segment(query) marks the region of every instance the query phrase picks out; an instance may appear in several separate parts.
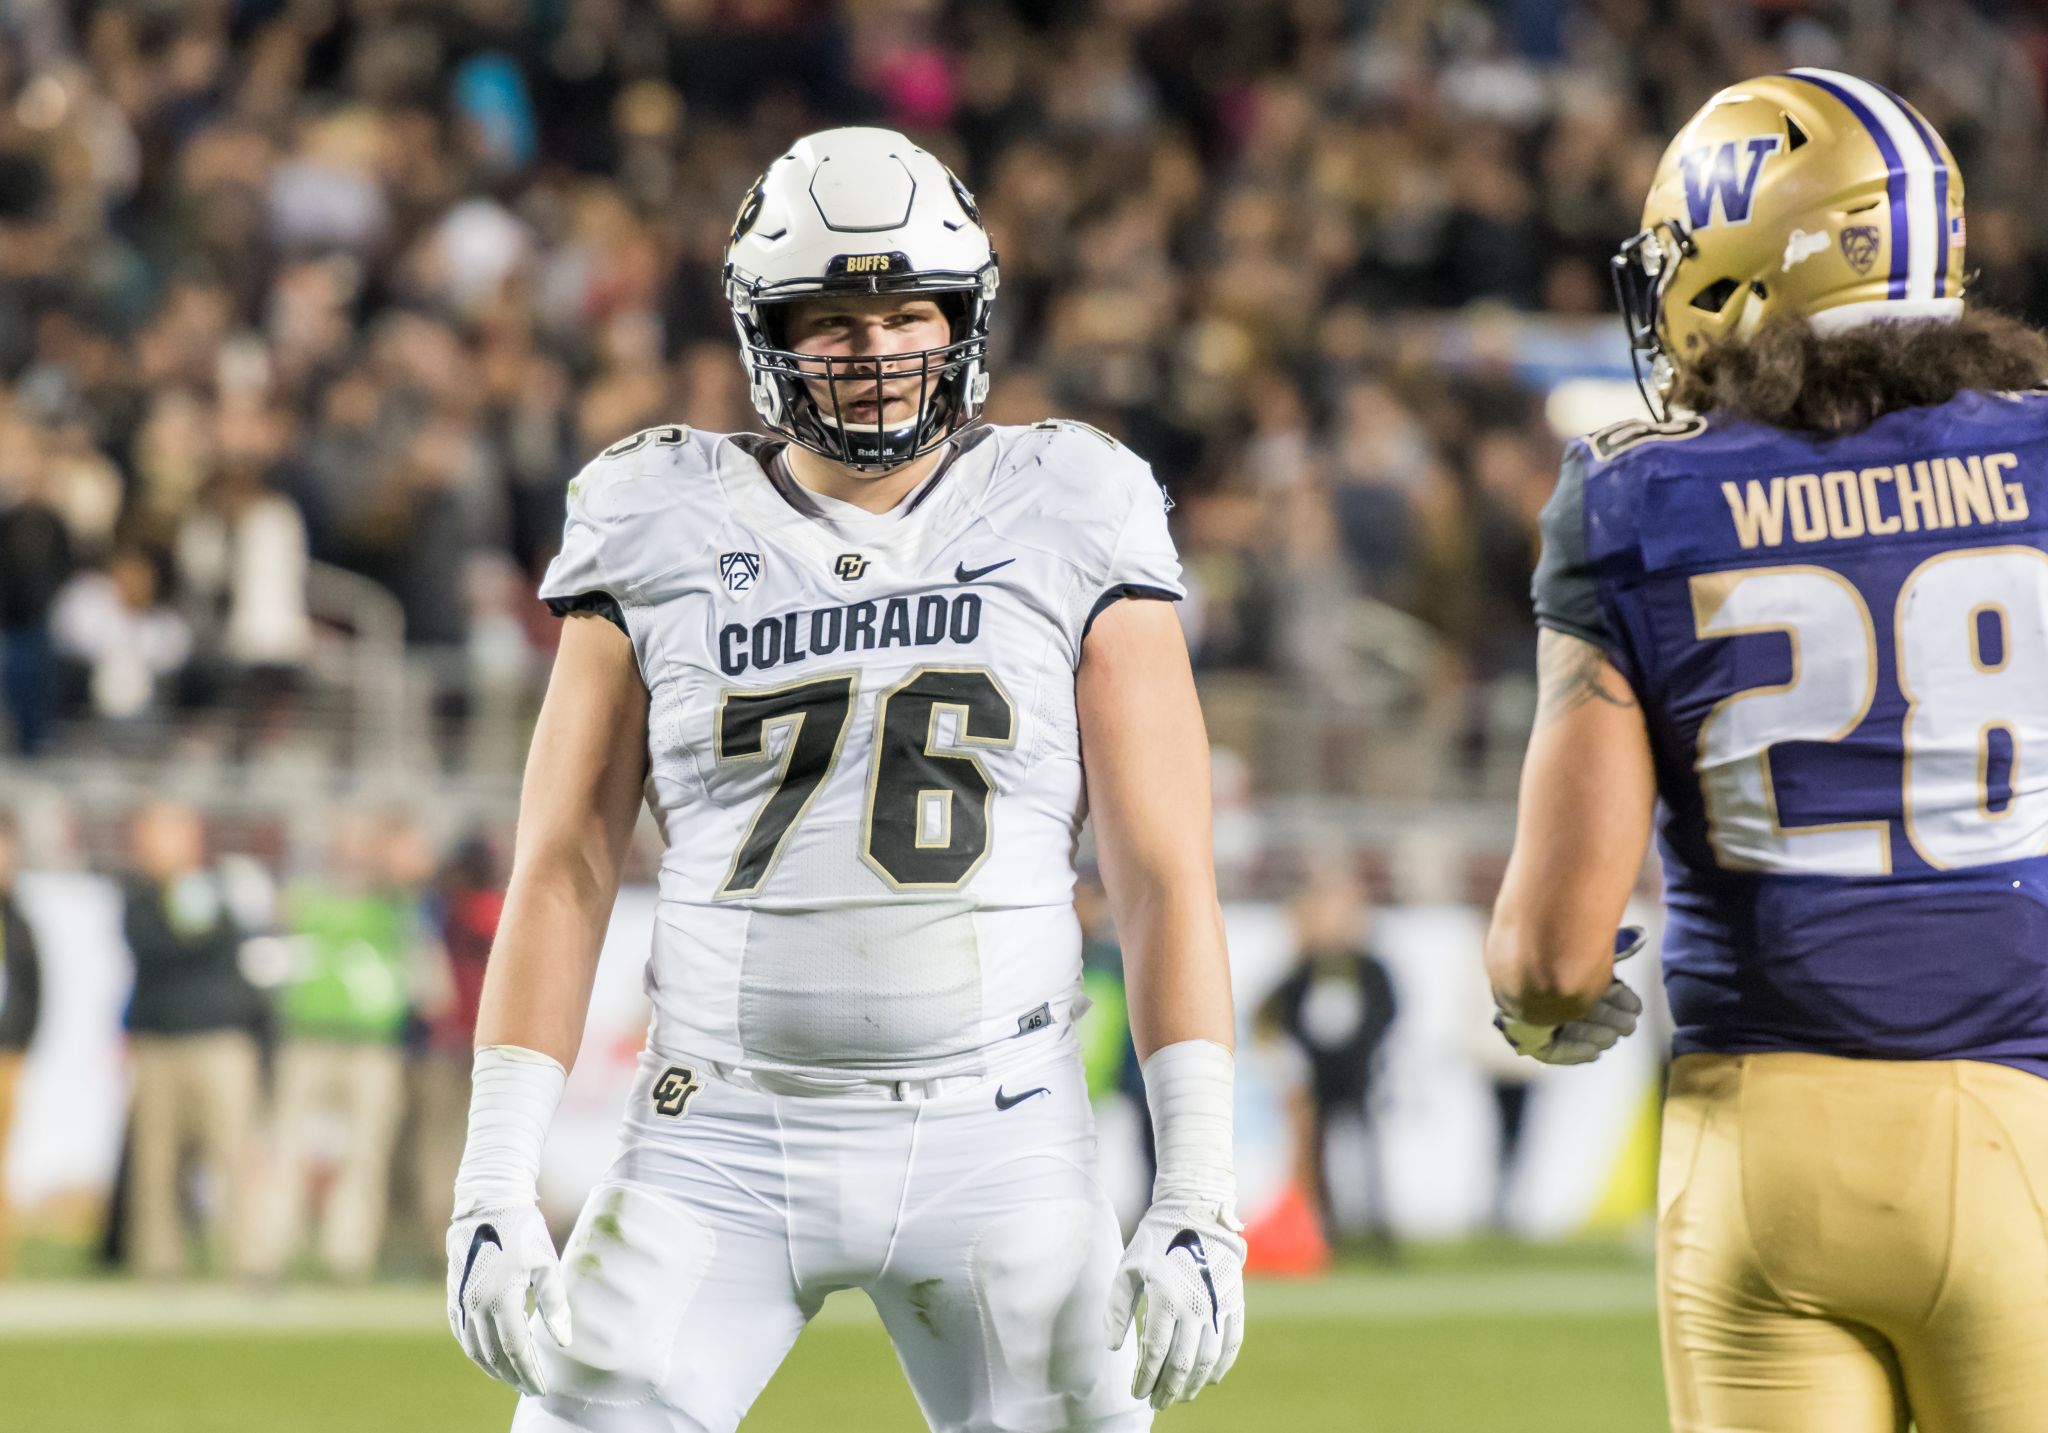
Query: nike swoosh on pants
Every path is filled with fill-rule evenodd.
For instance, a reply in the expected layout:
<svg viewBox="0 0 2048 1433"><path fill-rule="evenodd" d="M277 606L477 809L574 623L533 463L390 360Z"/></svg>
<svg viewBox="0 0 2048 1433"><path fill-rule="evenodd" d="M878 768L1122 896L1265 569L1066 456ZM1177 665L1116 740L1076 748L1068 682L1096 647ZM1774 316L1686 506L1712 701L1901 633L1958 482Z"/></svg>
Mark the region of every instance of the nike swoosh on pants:
<svg viewBox="0 0 2048 1433"><path fill-rule="evenodd" d="M1050 1095L1048 1087L1036 1087L1013 1096L1006 1097L1000 1085L995 1095L995 1103L998 1110L1005 1111L1036 1095L1044 1094Z"/></svg>

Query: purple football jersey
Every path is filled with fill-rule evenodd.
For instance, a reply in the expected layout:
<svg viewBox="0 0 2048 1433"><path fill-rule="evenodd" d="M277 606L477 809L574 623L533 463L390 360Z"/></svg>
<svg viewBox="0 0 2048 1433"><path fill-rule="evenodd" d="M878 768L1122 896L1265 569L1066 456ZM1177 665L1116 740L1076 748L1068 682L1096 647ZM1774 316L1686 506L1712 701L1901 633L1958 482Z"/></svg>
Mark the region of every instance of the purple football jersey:
<svg viewBox="0 0 2048 1433"><path fill-rule="evenodd" d="M1856 435L1821 442L1760 425L1718 419L1622 425L1569 446L1558 490L1544 512L1544 552L1535 583L1539 621L1598 644L1636 689L1653 743L1660 797L1657 827L1671 910L1663 955L1678 1052L1804 1051L1885 1059L1971 1058L2048 1073L2048 393L1969 394L1942 405L1894 412Z"/></svg>

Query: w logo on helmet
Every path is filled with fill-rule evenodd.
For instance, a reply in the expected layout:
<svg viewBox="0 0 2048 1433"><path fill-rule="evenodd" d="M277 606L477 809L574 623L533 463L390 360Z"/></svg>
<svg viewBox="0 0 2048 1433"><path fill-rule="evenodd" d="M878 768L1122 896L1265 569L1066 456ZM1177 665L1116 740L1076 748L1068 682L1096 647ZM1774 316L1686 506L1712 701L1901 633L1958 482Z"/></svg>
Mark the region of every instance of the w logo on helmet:
<svg viewBox="0 0 2048 1433"><path fill-rule="evenodd" d="M1749 223L1756 188L1765 160L1783 147L1783 135L1773 134L1740 141L1728 141L1685 153L1680 161L1691 230L1697 231L1713 226L1715 205L1718 198L1722 220L1729 224Z"/></svg>

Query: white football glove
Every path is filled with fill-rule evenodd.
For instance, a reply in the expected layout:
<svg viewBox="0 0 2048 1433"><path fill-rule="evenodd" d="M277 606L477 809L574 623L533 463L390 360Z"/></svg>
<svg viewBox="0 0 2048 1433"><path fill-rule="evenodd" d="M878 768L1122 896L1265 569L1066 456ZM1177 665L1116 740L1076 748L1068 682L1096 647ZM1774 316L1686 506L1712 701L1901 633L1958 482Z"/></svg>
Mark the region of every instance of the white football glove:
<svg viewBox="0 0 2048 1433"><path fill-rule="evenodd" d="M1519 1020L1498 1011L1493 1022L1516 1052L1547 1064L1570 1065L1590 1063L1636 1029L1643 1008L1642 1001L1630 987L1616 977L1596 1004L1581 1017L1558 1025L1541 1025ZM1616 934L1614 959L1617 964L1640 951L1646 942L1645 931L1636 927L1624 927Z"/></svg>
<svg viewBox="0 0 2048 1433"><path fill-rule="evenodd" d="M451 1329L468 1357L491 1376L535 1397L547 1392L527 1305L531 1290L546 1331L564 1348L571 1342L570 1304L563 1268L536 1199L541 1149L567 1077L563 1065L545 1054L517 1046L495 1045L478 1049L473 1066L468 1134L454 1189L454 1216L447 1235L447 1312Z"/></svg>
<svg viewBox="0 0 2048 1433"><path fill-rule="evenodd" d="M1155 1203L1141 1220L1113 1279L1105 1330L1111 1349L1122 1348L1142 1293L1144 1302L1138 1360L1131 1393L1162 1410L1175 1401L1192 1400L1205 1385L1221 1380L1235 1361L1244 1338L1245 1312L1243 1273L1247 1245L1239 1232L1243 1227L1230 1204L1172 1198Z"/></svg>
<svg viewBox="0 0 2048 1433"><path fill-rule="evenodd" d="M570 1307L565 1279L551 1235L536 1203L481 1209L453 1219L445 1241L448 1255L447 1310L450 1326L466 1355L489 1375L535 1397L547 1393L527 1306L529 1289L534 1293L540 1320L558 1344L567 1347L571 1337Z"/></svg>

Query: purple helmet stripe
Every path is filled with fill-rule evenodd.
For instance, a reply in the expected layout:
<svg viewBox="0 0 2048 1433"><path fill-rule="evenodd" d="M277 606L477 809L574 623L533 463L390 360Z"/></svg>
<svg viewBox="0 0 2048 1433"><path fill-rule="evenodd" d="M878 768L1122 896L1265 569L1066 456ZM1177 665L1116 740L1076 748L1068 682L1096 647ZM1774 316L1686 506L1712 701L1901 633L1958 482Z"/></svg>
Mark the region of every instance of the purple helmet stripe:
<svg viewBox="0 0 2048 1433"><path fill-rule="evenodd" d="M1903 299L1906 295L1909 253L1909 233L1906 200L1906 174L1902 159L1881 121L1852 93L1840 86L1811 74L1787 73L1784 77L1800 80L1822 89L1843 103L1871 135L1888 167L1887 197L1890 223L1892 264L1889 276L1888 298ZM1940 176L1945 191L1945 170Z"/></svg>
<svg viewBox="0 0 2048 1433"><path fill-rule="evenodd" d="M1946 274L1949 266L1949 228L1948 203L1949 169L1931 129L1917 111L1894 93L1879 86L1907 118L1927 149L1934 167L1935 229L1937 240L1937 260L1934 272L1934 293L1937 298L1945 295Z"/></svg>

